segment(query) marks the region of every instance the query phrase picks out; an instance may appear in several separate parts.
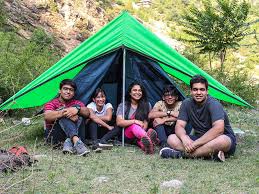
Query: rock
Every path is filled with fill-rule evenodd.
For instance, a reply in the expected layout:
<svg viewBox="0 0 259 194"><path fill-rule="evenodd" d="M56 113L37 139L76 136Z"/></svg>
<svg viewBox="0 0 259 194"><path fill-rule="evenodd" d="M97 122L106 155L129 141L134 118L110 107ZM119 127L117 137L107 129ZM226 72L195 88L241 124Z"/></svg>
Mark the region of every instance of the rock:
<svg viewBox="0 0 259 194"><path fill-rule="evenodd" d="M36 155L32 155L31 157L32 161L37 162L42 158L46 158L48 156L44 154L38 154Z"/></svg>
<svg viewBox="0 0 259 194"><path fill-rule="evenodd" d="M96 178L95 177L94 182L98 184L105 183L109 181L109 178L104 176L101 176Z"/></svg>
<svg viewBox="0 0 259 194"><path fill-rule="evenodd" d="M78 1L58 0L51 3L49 1L41 0L25 0L21 1L5 0L4 3L5 8L8 13L8 26L12 27L16 29L18 34L23 38L28 39L31 37L32 33L35 28L42 28L48 33L53 35L57 43L54 43L65 53L69 52L92 34L98 31L102 26L108 22L108 18L105 14L105 10L99 7L96 1L90 0L82 1ZM87 21L84 28L81 29L76 26L77 22L81 19Z"/></svg>
<svg viewBox="0 0 259 194"><path fill-rule="evenodd" d="M233 130L234 134L240 136L244 136L245 132L238 128L233 128Z"/></svg>
<svg viewBox="0 0 259 194"><path fill-rule="evenodd" d="M22 122L18 120L14 120L11 122L15 125L17 125L21 123Z"/></svg>
<svg viewBox="0 0 259 194"><path fill-rule="evenodd" d="M237 141L237 142L241 142L246 133L240 129L238 128L232 128L233 131L236 137Z"/></svg>
<svg viewBox="0 0 259 194"><path fill-rule="evenodd" d="M22 120L21 121L24 126L27 126L31 124L31 122L30 118L22 118Z"/></svg>
<svg viewBox="0 0 259 194"><path fill-rule="evenodd" d="M3 118L0 118L0 123L6 124L5 123L5 122Z"/></svg>
<svg viewBox="0 0 259 194"><path fill-rule="evenodd" d="M161 187L168 188L173 188L178 189L182 187L183 183L181 181L174 179L170 181L166 181L161 184Z"/></svg>

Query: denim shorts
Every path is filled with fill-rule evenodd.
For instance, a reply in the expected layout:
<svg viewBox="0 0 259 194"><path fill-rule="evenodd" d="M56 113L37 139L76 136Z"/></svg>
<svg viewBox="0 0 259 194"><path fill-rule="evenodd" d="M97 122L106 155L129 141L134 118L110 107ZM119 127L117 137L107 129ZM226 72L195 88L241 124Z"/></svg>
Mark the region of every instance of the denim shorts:
<svg viewBox="0 0 259 194"><path fill-rule="evenodd" d="M236 139L234 135L230 134L223 134L229 137L231 141L231 145L229 150L226 152L225 151L226 156L234 155L236 148ZM199 137L195 135L188 135L193 141L197 140Z"/></svg>

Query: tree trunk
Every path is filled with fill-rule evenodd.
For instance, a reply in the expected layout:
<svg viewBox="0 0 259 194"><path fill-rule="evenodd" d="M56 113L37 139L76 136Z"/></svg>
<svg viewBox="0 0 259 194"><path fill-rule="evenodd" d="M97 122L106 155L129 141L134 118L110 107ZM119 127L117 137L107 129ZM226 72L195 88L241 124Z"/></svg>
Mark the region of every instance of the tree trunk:
<svg viewBox="0 0 259 194"><path fill-rule="evenodd" d="M210 69L212 72L212 65L211 56L211 52L209 52L209 63Z"/></svg>
<svg viewBox="0 0 259 194"><path fill-rule="evenodd" d="M220 61L221 69L221 73L223 73L224 67L224 63L226 55L226 49L222 49L224 50L220 51Z"/></svg>

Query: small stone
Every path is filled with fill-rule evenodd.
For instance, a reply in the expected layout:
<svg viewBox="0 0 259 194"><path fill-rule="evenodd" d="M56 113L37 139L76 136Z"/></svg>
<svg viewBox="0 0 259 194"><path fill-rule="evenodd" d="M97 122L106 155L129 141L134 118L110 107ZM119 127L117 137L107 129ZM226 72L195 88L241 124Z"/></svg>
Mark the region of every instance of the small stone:
<svg viewBox="0 0 259 194"><path fill-rule="evenodd" d="M181 181L177 180L173 179L175 180L167 181L163 182L161 185L161 187L168 188L172 188L179 189L183 184Z"/></svg>
<svg viewBox="0 0 259 194"><path fill-rule="evenodd" d="M4 119L2 118L0 118L0 123L5 123Z"/></svg>
<svg viewBox="0 0 259 194"><path fill-rule="evenodd" d="M244 131L239 128L233 128L233 131L235 135L243 136L245 133Z"/></svg>
<svg viewBox="0 0 259 194"><path fill-rule="evenodd" d="M11 122L15 125L17 125L21 123L22 122L18 120L14 120Z"/></svg>
<svg viewBox="0 0 259 194"><path fill-rule="evenodd" d="M105 183L109 181L109 178L104 176L102 176L95 178L95 181L93 182L100 183Z"/></svg>
<svg viewBox="0 0 259 194"><path fill-rule="evenodd" d="M24 126L27 126L31 124L31 122L30 118L22 118L22 120L21 120Z"/></svg>

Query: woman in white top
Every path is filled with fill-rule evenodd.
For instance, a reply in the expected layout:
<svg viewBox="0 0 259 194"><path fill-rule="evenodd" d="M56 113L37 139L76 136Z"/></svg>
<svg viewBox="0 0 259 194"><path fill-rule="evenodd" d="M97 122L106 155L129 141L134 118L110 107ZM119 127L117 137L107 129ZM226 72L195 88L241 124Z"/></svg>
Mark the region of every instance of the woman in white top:
<svg viewBox="0 0 259 194"><path fill-rule="evenodd" d="M104 90L100 88L97 88L94 93L92 99L94 101L87 105L87 107L91 113L96 115L96 116L100 118L100 121L96 122L95 122L92 120L90 120L87 131L89 134L90 138L93 142L93 145L97 145L98 133L106 133L114 128L114 127L109 125L105 125L104 123L108 123L112 120L113 108L112 104L110 103L106 103L106 95ZM105 134L101 134L102 137Z"/></svg>

